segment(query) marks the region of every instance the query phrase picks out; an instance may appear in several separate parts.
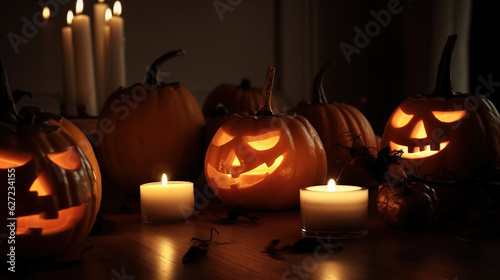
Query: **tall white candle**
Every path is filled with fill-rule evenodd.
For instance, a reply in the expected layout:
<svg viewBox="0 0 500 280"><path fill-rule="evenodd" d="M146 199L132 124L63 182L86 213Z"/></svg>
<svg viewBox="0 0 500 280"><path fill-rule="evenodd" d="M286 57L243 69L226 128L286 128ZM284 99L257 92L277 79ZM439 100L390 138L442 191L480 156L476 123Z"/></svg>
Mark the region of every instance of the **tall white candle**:
<svg viewBox="0 0 500 280"><path fill-rule="evenodd" d="M174 181L167 181L166 175L163 173L162 182L154 182L140 185L140 199L142 220L145 222L164 222L186 220L193 214L194 208L194 191L192 182Z"/></svg>
<svg viewBox="0 0 500 280"><path fill-rule="evenodd" d="M343 238L361 236L367 233L368 190L357 186L335 185L333 180L330 179L329 186L312 186L300 190L300 201L302 225L302 231L305 236L314 236Z"/></svg>
<svg viewBox="0 0 500 280"><path fill-rule="evenodd" d="M64 100L63 104L64 110L63 114L67 116L77 116L76 94L75 75L75 67L73 47L72 34L72 30L71 25L73 18L73 13L70 9L67 14L67 23L69 25L62 28L63 59L63 67L64 89Z"/></svg>
<svg viewBox="0 0 500 280"><path fill-rule="evenodd" d="M73 35L73 42L75 61L76 84L77 100L78 109L85 108L85 113L90 116L98 116L98 111L96 101L96 93L94 65L92 46L91 28L89 16L82 14L83 10L83 0L78 0L76 6L76 14L72 21Z"/></svg>
<svg viewBox="0 0 500 280"><path fill-rule="evenodd" d="M125 49L124 26L124 19L120 16L122 12L122 7L120 1L116 1L113 6L113 15L108 23L110 27L110 72L110 77L109 79L111 91L115 91L117 88L126 86L125 73Z"/></svg>
<svg viewBox="0 0 500 280"><path fill-rule="evenodd" d="M106 11L105 15L106 25L104 26L104 30L105 52L105 81L106 79L105 86L106 98L114 91L111 87L110 76L111 78L111 68L110 47L110 30L109 21L112 17L112 12L110 8L109 7Z"/></svg>
<svg viewBox="0 0 500 280"><path fill-rule="evenodd" d="M105 13L108 8L108 4L104 3L103 4L104 0L99 0L99 2L94 4L94 48L95 56L96 78L96 83L97 105L100 110L106 100L105 69L105 52L104 29L107 24L105 18Z"/></svg>

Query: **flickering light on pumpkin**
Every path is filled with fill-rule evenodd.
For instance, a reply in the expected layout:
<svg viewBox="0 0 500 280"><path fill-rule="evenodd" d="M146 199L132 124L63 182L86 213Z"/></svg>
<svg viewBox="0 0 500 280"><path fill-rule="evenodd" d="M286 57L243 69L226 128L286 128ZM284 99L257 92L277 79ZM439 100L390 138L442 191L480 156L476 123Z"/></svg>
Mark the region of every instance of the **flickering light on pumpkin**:
<svg viewBox="0 0 500 280"><path fill-rule="evenodd" d="M70 25L72 24L73 18L74 16L72 11L70 9L67 14L67 24Z"/></svg>
<svg viewBox="0 0 500 280"><path fill-rule="evenodd" d="M77 0L76 5L75 13L77 14L77 15L82 13L83 11L83 0Z"/></svg>
<svg viewBox="0 0 500 280"><path fill-rule="evenodd" d="M427 138L427 135L423 120L420 120L415 126L410 136L410 138L415 139L423 139Z"/></svg>
<svg viewBox="0 0 500 280"><path fill-rule="evenodd" d="M50 9L48 7L44 7L42 11L43 18L46 20L49 19L50 15Z"/></svg>
<svg viewBox="0 0 500 280"><path fill-rule="evenodd" d="M107 22L111 19L113 15L112 16L112 12L110 8L107 8L105 14L105 21Z"/></svg>
<svg viewBox="0 0 500 280"><path fill-rule="evenodd" d="M432 111L433 115L440 121L446 123L450 123L455 122L461 119L465 116L466 112L466 110L460 110L458 111Z"/></svg>
<svg viewBox="0 0 500 280"><path fill-rule="evenodd" d="M120 16L122 12L122 7L120 1L115 1L114 5L113 6L113 15L118 16Z"/></svg>

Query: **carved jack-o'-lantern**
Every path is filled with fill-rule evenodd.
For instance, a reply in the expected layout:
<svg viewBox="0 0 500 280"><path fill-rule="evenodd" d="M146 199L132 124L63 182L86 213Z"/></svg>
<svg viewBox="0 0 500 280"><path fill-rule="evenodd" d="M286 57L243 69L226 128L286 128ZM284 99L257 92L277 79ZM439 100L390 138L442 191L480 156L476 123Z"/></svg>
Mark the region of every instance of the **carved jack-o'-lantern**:
<svg viewBox="0 0 500 280"><path fill-rule="evenodd" d="M324 183L326 179L326 158L323 146L316 132L306 119L298 115L273 114L270 104L272 87L274 76L274 67L270 67L266 80L260 109L256 116L242 116L235 115L221 126L214 136L207 150L205 160L205 173L208 184L221 200L233 206L239 205L247 209L260 210L279 210L292 208L299 205L299 189L311 185Z"/></svg>
<svg viewBox="0 0 500 280"><path fill-rule="evenodd" d="M5 78L2 90L0 117L0 176L9 182L2 192L3 201L12 202L0 212L4 222L8 218L16 218L15 227L8 228L12 237L15 229L15 256L28 258L55 255L84 238L90 231L95 220L99 206L101 194L100 175L94 153L87 149L88 142L80 144L83 140L79 134L74 135L70 133L71 125L55 118L52 114L42 113L34 108L17 113ZM1 246L8 246L6 242L2 242Z"/></svg>
<svg viewBox="0 0 500 280"><path fill-rule="evenodd" d="M390 146L391 150L402 150L404 159L423 173L443 175L445 171L459 177L468 177L478 168L485 164L500 164L500 115L490 101L483 96L466 94L457 94L452 89L450 71L451 54L456 40L456 34L448 38L439 67L435 92L429 96L409 97L401 103L391 116L387 124L381 140L381 147Z"/></svg>

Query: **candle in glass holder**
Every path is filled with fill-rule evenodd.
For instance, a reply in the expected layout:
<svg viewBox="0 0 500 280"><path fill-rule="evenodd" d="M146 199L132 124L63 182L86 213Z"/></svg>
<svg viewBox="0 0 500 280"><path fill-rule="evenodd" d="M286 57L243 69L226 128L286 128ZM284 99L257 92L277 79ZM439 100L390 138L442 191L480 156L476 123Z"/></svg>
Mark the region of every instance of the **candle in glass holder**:
<svg viewBox="0 0 500 280"><path fill-rule="evenodd" d="M368 189L357 186L341 185L336 186L334 181L330 180L328 185L312 186L300 190L300 204L301 210L302 232L304 236L319 237L342 238L356 237L365 235L367 231L368 195Z"/></svg>
<svg viewBox="0 0 500 280"><path fill-rule="evenodd" d="M143 184L140 187L140 198L142 221L145 222L156 222L158 223L174 221L188 220L193 213L194 209L194 191L192 182L178 181L167 181L167 177L164 173L162 177L162 182L155 182Z"/></svg>

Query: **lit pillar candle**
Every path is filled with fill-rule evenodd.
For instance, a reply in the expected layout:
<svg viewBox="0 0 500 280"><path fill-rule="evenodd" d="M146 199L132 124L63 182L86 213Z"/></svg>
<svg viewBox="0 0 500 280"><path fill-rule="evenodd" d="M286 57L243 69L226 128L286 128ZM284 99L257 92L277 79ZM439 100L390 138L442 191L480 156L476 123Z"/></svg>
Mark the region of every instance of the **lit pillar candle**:
<svg viewBox="0 0 500 280"><path fill-rule="evenodd" d="M95 56L96 78L97 105L100 110L106 100L105 72L105 50L104 29L106 25L105 15L108 5L103 0L99 0L99 2L94 4L94 46Z"/></svg>
<svg viewBox="0 0 500 280"><path fill-rule="evenodd" d="M193 214L194 208L194 191L192 182L176 181L167 182L167 177L163 173L162 182L157 182L142 184L140 187L140 195L141 213L143 222L164 222L186 220Z"/></svg>
<svg viewBox="0 0 500 280"><path fill-rule="evenodd" d="M67 14L67 23L69 25L62 28L63 59L63 67L64 89L64 110L63 114L67 116L77 116L76 94L75 75L75 67L72 36L72 30L71 25L73 18L73 14L71 10Z"/></svg>
<svg viewBox="0 0 500 280"><path fill-rule="evenodd" d="M339 185L335 186L335 182L331 179L328 185L312 186L300 190L300 200L302 227L303 235L308 236L322 237L343 238L362 236L367 233L368 190L364 188L356 186Z"/></svg>
<svg viewBox="0 0 500 280"><path fill-rule="evenodd" d="M113 6L113 15L108 23L110 27L110 73L110 77L108 81L111 83L110 86L111 90L114 91L120 87L126 86L125 73L125 49L124 26L124 22L122 17L120 16L122 12L122 7L120 1L116 1Z"/></svg>
<svg viewBox="0 0 500 280"><path fill-rule="evenodd" d="M83 0L78 0L76 6L76 14L72 21L73 35L73 42L75 62L76 84L77 100L77 104L80 113L84 107L86 115L93 116L97 116L98 112L96 101L96 96L94 64L92 45L91 29L89 16L82 14L83 10Z"/></svg>

